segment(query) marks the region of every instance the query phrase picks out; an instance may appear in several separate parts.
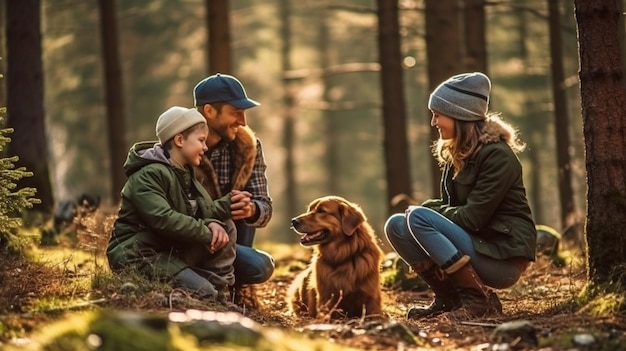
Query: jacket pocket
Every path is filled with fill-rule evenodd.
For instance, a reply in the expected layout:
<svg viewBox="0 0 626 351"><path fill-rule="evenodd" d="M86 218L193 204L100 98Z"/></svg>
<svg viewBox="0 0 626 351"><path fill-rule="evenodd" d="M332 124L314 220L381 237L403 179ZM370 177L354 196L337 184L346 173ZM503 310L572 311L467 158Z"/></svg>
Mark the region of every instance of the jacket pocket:
<svg viewBox="0 0 626 351"><path fill-rule="evenodd" d="M484 229L478 233L479 236L489 240L494 240L500 238L505 238L510 236L512 231L512 227L504 221L500 221L496 220L491 222L488 227Z"/></svg>

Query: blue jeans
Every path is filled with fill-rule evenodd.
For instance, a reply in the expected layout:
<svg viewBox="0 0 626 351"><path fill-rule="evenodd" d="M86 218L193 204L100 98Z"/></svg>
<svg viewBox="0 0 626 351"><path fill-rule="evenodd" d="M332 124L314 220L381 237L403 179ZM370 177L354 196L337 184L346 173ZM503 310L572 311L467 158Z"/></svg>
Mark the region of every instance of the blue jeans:
<svg viewBox="0 0 626 351"><path fill-rule="evenodd" d="M426 260L431 260L440 267L444 267L452 263L451 260L460 255L469 255L470 263L485 284L491 287L499 289L508 288L517 282L521 274L517 266L512 262L497 259L478 253L474 248L470 234L462 228L437 212L428 208L419 206L412 206L403 214L394 214L385 222L384 231L389 242L397 253L411 266L418 266Z"/></svg>
<svg viewBox="0 0 626 351"><path fill-rule="evenodd" d="M255 239L256 228L250 226L246 224L244 220L237 220L234 221L237 232L237 244L249 247L253 247L254 237Z"/></svg>
<svg viewBox="0 0 626 351"><path fill-rule="evenodd" d="M237 234L236 257L234 263L234 271L236 284L258 284L269 280L274 270L274 262L272 256L268 253L251 247L255 236L255 228L245 224L243 220L234 221L237 229Z"/></svg>

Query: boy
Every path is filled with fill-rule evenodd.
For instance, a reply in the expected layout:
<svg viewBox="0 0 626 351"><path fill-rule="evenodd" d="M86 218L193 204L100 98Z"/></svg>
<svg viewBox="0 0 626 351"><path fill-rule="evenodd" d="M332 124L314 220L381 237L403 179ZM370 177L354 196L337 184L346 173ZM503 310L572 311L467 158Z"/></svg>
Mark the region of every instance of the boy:
<svg viewBox="0 0 626 351"><path fill-rule="evenodd" d="M175 106L162 113L156 124L156 134L160 143L148 142L137 143L130 149L124 168L128 179L121 193L121 204L107 250L107 257L112 270L118 272L132 267L148 278L170 281L176 286L191 290L203 297L224 299L223 292L234 284L234 269L236 230L230 218L230 193L214 202L195 177L192 168L199 165L204 153L207 149L206 142L209 133L205 118L196 110ZM228 219L225 223L217 219Z"/></svg>

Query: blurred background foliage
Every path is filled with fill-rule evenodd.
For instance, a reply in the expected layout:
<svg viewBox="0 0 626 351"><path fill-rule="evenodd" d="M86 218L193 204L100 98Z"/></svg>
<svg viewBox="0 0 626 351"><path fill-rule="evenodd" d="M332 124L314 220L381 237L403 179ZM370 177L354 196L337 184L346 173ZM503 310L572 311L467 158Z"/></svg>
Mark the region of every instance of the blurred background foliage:
<svg viewBox="0 0 626 351"><path fill-rule="evenodd" d="M380 236L387 212L379 72L375 69L344 71L323 77L319 69L357 63L377 65L378 60L376 2L369 0L347 0L340 3L308 0L290 1L291 47L291 72L282 72L280 62L281 37L279 12L280 1L258 0L230 0L233 72L244 84L249 96L263 104L248 111L248 121L264 144L270 189L275 205L274 217L268 227L260 231L257 240L296 241L296 236L289 230L289 219L305 209L308 201L333 192L361 205ZM519 127L528 149L519 156L524 165L526 185L537 222L560 229L555 142L555 133L571 133L572 174L576 211L584 215L585 176L577 69L577 43L572 4L563 5L561 21L570 124L571 130L555 131L551 89L547 4L546 0L501 0L486 5L486 26L488 69L493 85L490 110L501 112L503 118ZM106 199L111 192L100 38L98 34L98 5L96 0L42 0L42 19L46 125L55 200L74 199L84 192L100 196L112 209L118 205ZM127 121L125 139L128 147L138 140L155 140L154 125L159 114L172 105L193 106L192 87L207 75L205 43L207 36L204 0L125 0L118 2L119 43L123 69L125 109ZM410 147L410 170L414 199L419 202L433 196L430 175L430 113L427 108L428 89L424 31L424 0L403 0L399 2L406 107L408 114L407 135ZM283 80L289 76L290 88L295 97L295 141L293 149L298 208L287 208L285 204L285 154L282 131L285 113ZM433 49L439 55L446 55L446 42ZM337 139L335 147L328 150L330 131Z"/></svg>

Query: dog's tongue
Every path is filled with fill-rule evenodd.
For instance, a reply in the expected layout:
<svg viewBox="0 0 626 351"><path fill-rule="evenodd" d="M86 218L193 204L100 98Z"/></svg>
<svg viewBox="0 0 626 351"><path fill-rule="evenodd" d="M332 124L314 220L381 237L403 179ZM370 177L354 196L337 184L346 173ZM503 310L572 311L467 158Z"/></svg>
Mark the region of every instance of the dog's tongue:
<svg viewBox="0 0 626 351"><path fill-rule="evenodd" d="M319 232L307 233L303 233L300 239L301 243L304 244L311 242L320 237L322 233L322 231L317 231Z"/></svg>

